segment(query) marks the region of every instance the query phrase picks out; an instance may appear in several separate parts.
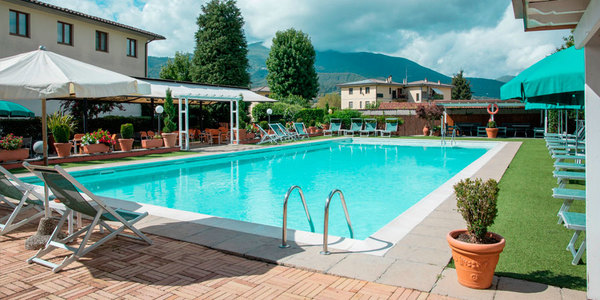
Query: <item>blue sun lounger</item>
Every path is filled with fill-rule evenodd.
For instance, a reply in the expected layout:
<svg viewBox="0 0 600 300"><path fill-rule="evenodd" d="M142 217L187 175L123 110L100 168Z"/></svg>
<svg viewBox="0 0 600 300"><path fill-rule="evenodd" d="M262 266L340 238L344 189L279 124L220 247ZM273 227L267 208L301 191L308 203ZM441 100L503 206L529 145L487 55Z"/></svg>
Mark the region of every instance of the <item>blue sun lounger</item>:
<svg viewBox="0 0 600 300"><path fill-rule="evenodd" d="M578 249L575 249L575 244L577 241L581 232L586 232L586 216L584 213L570 212L560 212L560 216L566 228L572 230L576 230L572 237L567 246L566 249L572 253L573 259L571 263L576 266L580 261L586 248L586 239L584 238Z"/></svg>
<svg viewBox="0 0 600 300"><path fill-rule="evenodd" d="M362 130L363 124L363 119L361 118L352 118L351 121L351 125L350 129L346 130L344 130L344 135L350 135L354 136L354 134L360 132L358 131Z"/></svg>
<svg viewBox="0 0 600 300"><path fill-rule="evenodd" d="M378 130L376 131L381 133L379 134L383 137L388 136L386 137L391 137L392 133L397 131L398 129L398 118L386 118L385 123L385 128L382 130Z"/></svg>
<svg viewBox="0 0 600 300"><path fill-rule="evenodd" d="M340 119L333 119L333 117L330 121L330 129L326 130L323 131L325 137L326 136L332 136L334 132L339 135L339 134L345 130L341 129L342 125L342 123Z"/></svg>

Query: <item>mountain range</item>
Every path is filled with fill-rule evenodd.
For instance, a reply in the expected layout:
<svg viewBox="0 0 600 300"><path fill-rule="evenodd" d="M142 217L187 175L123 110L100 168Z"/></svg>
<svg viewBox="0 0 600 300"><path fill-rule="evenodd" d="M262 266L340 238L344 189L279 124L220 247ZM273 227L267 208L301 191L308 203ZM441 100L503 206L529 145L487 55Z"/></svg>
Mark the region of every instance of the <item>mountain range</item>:
<svg viewBox="0 0 600 300"><path fill-rule="evenodd" d="M384 79L391 75L396 82L402 82L405 76L408 82L426 79L431 81L451 84L452 78L436 71L420 65L415 62L405 58L365 52L347 53L329 50L327 51L316 51L315 68L319 76L320 94L338 91L337 84L371 78ZM260 43L248 44L249 72L251 76L252 87L263 86L267 85L266 79L267 71L265 63L269 53L269 48L265 47ZM472 77L467 77L471 84L471 89L474 98L500 98L500 87L514 76L503 76L496 79L491 79ZM158 57L148 56L149 77L158 78L160 69L167 61L168 57Z"/></svg>

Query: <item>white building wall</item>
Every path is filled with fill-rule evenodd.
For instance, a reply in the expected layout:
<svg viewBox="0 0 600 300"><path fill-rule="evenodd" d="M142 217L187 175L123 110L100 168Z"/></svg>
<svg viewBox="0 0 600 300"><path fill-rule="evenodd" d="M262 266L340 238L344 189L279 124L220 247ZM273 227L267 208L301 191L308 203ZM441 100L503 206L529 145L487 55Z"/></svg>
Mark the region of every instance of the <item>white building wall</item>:
<svg viewBox="0 0 600 300"><path fill-rule="evenodd" d="M368 94L366 92L366 86L362 86L362 93L360 92L361 87L359 86L355 87L351 87L353 91L350 95L350 87L345 87L341 88L341 108L343 109L350 108L350 102L352 102L352 109L361 109L361 103L364 109L366 101L372 102L376 102L376 86L368 86L370 90Z"/></svg>

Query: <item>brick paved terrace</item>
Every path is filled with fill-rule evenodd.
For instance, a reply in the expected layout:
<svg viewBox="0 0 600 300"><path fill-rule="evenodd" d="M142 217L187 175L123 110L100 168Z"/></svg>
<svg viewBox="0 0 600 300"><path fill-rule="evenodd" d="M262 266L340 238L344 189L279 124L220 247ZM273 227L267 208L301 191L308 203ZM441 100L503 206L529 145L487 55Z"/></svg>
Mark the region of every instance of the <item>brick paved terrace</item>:
<svg viewBox="0 0 600 300"><path fill-rule="evenodd" d="M445 299L449 298L415 290L313 272L246 259L194 244L149 234L154 243L150 246L124 238L113 239L91 252L79 261L71 264L59 273L53 273L49 268L36 264L27 264L26 259L34 255L35 251L24 250L25 239L34 233L37 221L0 238L0 299L35 299L39 298L60 299L176 299L180 298L225 299L239 298L246 299ZM60 254L57 250L53 262L61 260ZM0 216L8 215L8 210L0 209ZM95 232L93 238L99 239L103 234Z"/></svg>

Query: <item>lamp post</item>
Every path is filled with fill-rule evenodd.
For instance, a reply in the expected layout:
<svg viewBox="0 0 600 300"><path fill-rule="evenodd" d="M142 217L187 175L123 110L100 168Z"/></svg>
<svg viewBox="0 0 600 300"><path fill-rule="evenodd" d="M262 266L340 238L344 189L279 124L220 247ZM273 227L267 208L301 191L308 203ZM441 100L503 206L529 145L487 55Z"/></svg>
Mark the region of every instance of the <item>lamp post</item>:
<svg viewBox="0 0 600 300"><path fill-rule="evenodd" d="M268 121L270 124L270 117L272 113L273 112L271 108L268 108L266 111L266 112L268 116Z"/></svg>
<svg viewBox="0 0 600 300"><path fill-rule="evenodd" d="M164 110L163 106L159 105L155 107L155 111L158 116L158 134L160 134L161 126L160 117Z"/></svg>

